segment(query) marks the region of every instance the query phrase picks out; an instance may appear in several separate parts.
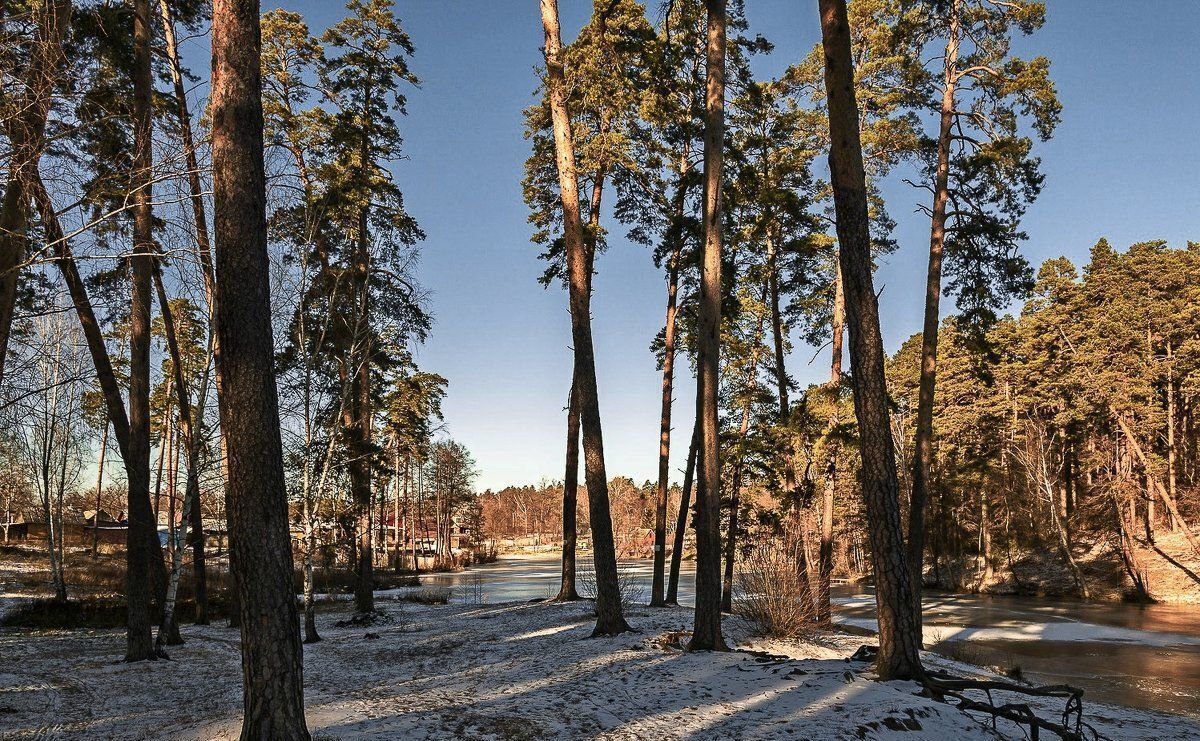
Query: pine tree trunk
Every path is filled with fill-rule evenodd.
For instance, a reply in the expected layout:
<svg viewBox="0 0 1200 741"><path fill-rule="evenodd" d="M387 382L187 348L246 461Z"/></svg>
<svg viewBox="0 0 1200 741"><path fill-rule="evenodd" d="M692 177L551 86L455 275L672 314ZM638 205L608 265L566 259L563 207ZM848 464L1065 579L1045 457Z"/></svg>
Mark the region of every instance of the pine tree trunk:
<svg viewBox="0 0 1200 741"><path fill-rule="evenodd" d="M203 534L199 498L199 463L200 443L192 416L193 410L187 379L184 374L173 315L161 275L161 271L156 264L153 276L173 371L173 385L175 390L180 429L187 455L187 479L182 514L190 523L189 541L193 547L194 560L193 565L198 619L202 616L207 623L206 594L206 582L204 573ZM163 645L177 645L182 643L175 615L175 601L182 569L182 553L184 544L176 542L174 512L175 482L178 457L177 452L170 467L171 474L169 487L172 516L169 522L172 561L160 632L156 644L160 650Z"/></svg>
<svg viewBox="0 0 1200 741"><path fill-rule="evenodd" d="M808 554L808 533L803 510L805 505L799 494L794 462L795 454L795 439L788 430L790 417L789 385L790 381L786 371L783 322L781 313L776 243L768 233L766 238L768 273L768 298L771 308L773 341L775 360L774 366L778 397L779 424L788 438L783 466L783 485L784 497L791 507L789 519L801 546L796 550L798 582L801 600L807 604L814 604L811 584Z"/></svg>
<svg viewBox="0 0 1200 741"><path fill-rule="evenodd" d="M823 486L818 573L818 590L816 602L816 619L819 624L829 624L831 620L831 582L833 566L833 529L834 503L838 465L837 458L841 445L830 445ZM832 344L830 380L828 386L835 402L841 397L845 299L840 264L835 264L834 299L831 318ZM831 429L839 423L836 414L828 421Z"/></svg>
<svg viewBox="0 0 1200 741"><path fill-rule="evenodd" d="M698 419L693 427L678 510L675 527L665 602L669 605L678 605L678 589L685 536L688 523L688 514L691 508L692 493L700 440L700 427Z"/></svg>
<svg viewBox="0 0 1200 741"><path fill-rule="evenodd" d="M629 629L622 612L605 468L590 316L590 268L581 222L573 140L569 114L566 108L564 70L560 60L561 46L557 0L541 0L541 13L545 35L544 49L547 72L547 89L551 109L567 254L574 362L573 382L579 395L581 423L596 576L596 609L598 618L594 634L615 635Z"/></svg>
<svg viewBox="0 0 1200 741"><path fill-rule="evenodd" d="M720 522L721 470L718 408L721 306L721 257L723 237L722 164L723 155L726 36L726 0L705 0L707 16L706 69L706 109L704 121L704 201L703 216L705 240L702 262L697 329L698 359L698 406L701 422L699 473L697 477L697 561L695 621L689 650L722 650L726 648L721 629L721 594L722 588Z"/></svg>
<svg viewBox="0 0 1200 741"><path fill-rule="evenodd" d="M352 498L357 512L357 568L354 596L355 611L368 614L374 610L373 594L372 501L372 476L370 455L372 431L371 366L372 351L369 340L369 247L367 227L367 213L365 207L359 214L354 267L358 305L351 356L356 364L350 370L353 399L352 406L353 444L351 448L354 457L349 466Z"/></svg>
<svg viewBox="0 0 1200 741"><path fill-rule="evenodd" d="M685 181L690 167L688 142L685 141L680 159L680 170L675 196L675 222L668 233L673 243L668 263L668 281L663 356L658 478L656 496L651 606L664 606L667 602L665 596L666 533L670 471L671 419L673 400L674 367L676 351L677 296L683 244L682 220L684 214L686 194Z"/></svg>
<svg viewBox="0 0 1200 741"><path fill-rule="evenodd" d="M761 353L766 314L760 314L753 340L753 347L745 381L746 387L746 398L743 405L741 422L737 440L738 457L733 466L730 488L730 510L727 536L724 546L724 572L722 584L721 611L728 613L732 612L732 594L736 556L736 548L739 518L741 484L745 461L743 449L750 427L752 402L758 386L758 366Z"/></svg>
<svg viewBox="0 0 1200 741"><path fill-rule="evenodd" d="M835 264L834 300L831 319L831 369L830 384L836 387L841 384L844 347L845 297L840 264ZM834 261L840 261L839 257Z"/></svg>
<svg viewBox="0 0 1200 741"><path fill-rule="evenodd" d="M315 531L311 500L311 496L306 495L303 501L304 535L303 588L303 610L304 632L303 643L318 643L321 639L316 627L315 616L315 588L314 577Z"/></svg>
<svg viewBox="0 0 1200 741"><path fill-rule="evenodd" d="M419 577L420 569L420 552L418 544L418 538L421 534L424 520L423 513L424 481L423 480L424 462L422 459L418 464L417 475L418 479L416 505L416 516L414 520L413 529L412 551L414 575Z"/></svg>
<svg viewBox="0 0 1200 741"><path fill-rule="evenodd" d="M1124 417L1118 413L1115 408L1110 407L1110 412L1117 421L1120 429L1125 437L1129 447L1142 466L1148 481L1148 496L1156 492L1163 501L1172 517L1180 526L1191 547L1196 554L1200 556L1200 544L1191 528L1183 518L1178 508L1177 503L1170 493L1150 472L1150 468L1145 454Z"/></svg>
<svg viewBox="0 0 1200 741"><path fill-rule="evenodd" d="M228 448L227 512L229 517L231 566L240 598L243 687L244 691L242 740L310 738L304 719L302 648L292 578L292 562L286 487L284 480L271 324L260 67L259 3L255 0L216 0L213 7L211 96L217 284L217 331L222 348L219 405Z"/></svg>
<svg viewBox="0 0 1200 741"><path fill-rule="evenodd" d="M133 216L132 299L130 320L129 405L129 432L127 470L134 475L128 480L127 597L129 610L126 661L139 661L156 656L149 625L151 593L158 586L153 563L161 560L156 524L149 497L150 435L150 409L151 279L154 257L153 217L151 209L152 153L152 102L150 9L148 0L134 0L134 44L133 167L134 171Z"/></svg>
<svg viewBox="0 0 1200 741"><path fill-rule="evenodd" d="M936 379L937 349L940 313L941 282L949 192L950 148L955 118L955 96L959 42L959 0L951 0L949 33L944 60L944 77L935 173L929 256L927 274L914 454L912 466L912 485L908 534L908 559L913 584L912 591L918 625L921 621L921 598L925 528L924 515L925 503L929 495L929 480L932 463L933 413Z"/></svg>
<svg viewBox="0 0 1200 741"><path fill-rule="evenodd" d="M1174 373L1174 358L1172 344L1168 341L1166 345L1167 364L1166 392L1167 410L1166 418L1167 452L1167 489L1171 499L1177 500L1177 435L1176 431L1177 417L1176 397ZM1169 526L1172 533L1178 529L1178 524L1174 515L1169 516Z"/></svg>
<svg viewBox="0 0 1200 741"><path fill-rule="evenodd" d="M736 545L740 503L741 482L744 464L742 454L735 464L730 483L730 504L729 521L725 545L724 572L722 585L721 606L722 611L728 613L732 612L732 594L736 553ZM749 427L750 417L750 404L748 399L743 408L741 426L739 430L739 448L745 441Z"/></svg>
<svg viewBox="0 0 1200 741"><path fill-rule="evenodd" d="M829 156L848 325L850 333L850 355L853 371L855 409L859 427L862 464L861 477L875 577L880 644L876 667L881 680L919 677L924 673L920 661L921 634L906 555L900 514L899 489L884 370L884 356L877 301L873 286L866 184L858 122L849 26L845 0L820 0L831 147Z"/></svg>
<svg viewBox="0 0 1200 741"><path fill-rule="evenodd" d="M164 31L164 49L168 62L172 81L181 142L183 146L196 240L197 252L201 257L201 266L209 301L209 354L215 356L217 351L212 323L211 249L197 154L191 127L189 107L178 52L178 47L170 3L166 0L159 0L160 15ZM195 477L196 494L192 499L192 508L186 513L190 521L193 558L192 575L196 614L195 623L203 626L209 623L203 517L198 487L199 440L189 435L188 448L188 486L190 491ZM196 412L201 418L193 421L192 428L201 428L207 394L208 373L207 368L197 398Z"/></svg>
<svg viewBox="0 0 1200 741"><path fill-rule="evenodd" d="M580 431L580 399L575 377L573 372L568 404L568 432L564 479L561 575L560 591L553 601L573 601L579 599L576 580L577 525L577 507ZM602 164L596 173L591 194L589 225L584 242L587 265L586 274L589 297L592 289L592 279L601 207L601 201L607 170ZM609 123L606 115L602 120L600 130L601 136L607 131ZM600 32L604 33L604 21L602 17ZM526 535L529 530L527 522Z"/></svg>

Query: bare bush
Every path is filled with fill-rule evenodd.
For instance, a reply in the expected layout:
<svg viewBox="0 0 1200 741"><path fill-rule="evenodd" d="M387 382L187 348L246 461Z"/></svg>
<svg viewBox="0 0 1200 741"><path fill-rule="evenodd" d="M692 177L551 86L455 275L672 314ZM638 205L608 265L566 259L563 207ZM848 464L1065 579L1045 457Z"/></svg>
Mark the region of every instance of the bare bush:
<svg viewBox="0 0 1200 741"><path fill-rule="evenodd" d="M807 577L797 571L797 560L793 552L777 544L763 544L753 548L743 558L735 583L735 613L749 621L760 635L781 638L796 638L811 632L815 623L815 609L811 602L810 591L803 588L801 580Z"/></svg>
<svg viewBox="0 0 1200 741"><path fill-rule="evenodd" d="M646 592L645 585L638 578L635 565L618 562L617 567L617 575L618 587L622 606L627 607L644 603ZM588 599L596 599L596 581L594 567L587 565L577 571L577 587L580 595Z"/></svg>

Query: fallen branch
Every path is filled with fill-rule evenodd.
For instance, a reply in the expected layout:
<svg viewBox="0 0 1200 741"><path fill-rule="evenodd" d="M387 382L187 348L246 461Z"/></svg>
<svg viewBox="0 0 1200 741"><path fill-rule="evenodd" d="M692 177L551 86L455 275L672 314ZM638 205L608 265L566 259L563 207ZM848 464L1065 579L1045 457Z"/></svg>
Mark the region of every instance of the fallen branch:
<svg viewBox="0 0 1200 741"><path fill-rule="evenodd" d="M957 707L964 712L981 712L991 715L994 730L996 719L1002 718L1030 728L1030 741L1038 741L1041 729L1051 732L1065 741L1093 741L1104 738L1091 725L1083 721L1082 695L1084 690L1065 685L1029 686L997 680L978 680L956 677L943 672L929 672L921 683L932 698L945 702L947 697L957 700ZM1040 718L1028 704L1014 702L996 704L991 694L998 691L1036 697L1066 699L1066 704L1059 723ZM984 691L988 699L984 702L968 697L964 693L971 690Z"/></svg>

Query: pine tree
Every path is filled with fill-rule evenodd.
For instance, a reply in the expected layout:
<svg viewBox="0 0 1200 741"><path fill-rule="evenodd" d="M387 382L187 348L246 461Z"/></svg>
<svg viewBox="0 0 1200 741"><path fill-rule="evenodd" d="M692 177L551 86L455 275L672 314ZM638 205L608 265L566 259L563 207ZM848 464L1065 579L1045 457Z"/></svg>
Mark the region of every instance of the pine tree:
<svg viewBox="0 0 1200 741"><path fill-rule="evenodd" d="M695 622L688 650L722 650L726 648L721 629L720 599L722 590L720 523L721 467L718 408L721 307L721 281L724 213L722 200L723 156L725 125L726 4L724 0L706 0L707 24L706 60L706 106L704 133L704 240L697 325L698 358L697 409L700 420L700 437L697 484L697 537Z"/></svg>
<svg viewBox="0 0 1200 741"><path fill-rule="evenodd" d="M585 244L589 292L597 252L605 248L605 231L601 224L603 197L607 186L616 183L619 201L625 200L630 191L642 189L640 170L645 166L637 161L631 142L651 64L653 34L641 5L630 0L614 0L593 6L593 15L576 40L562 50L567 106L571 114L576 163L587 198ZM531 211L529 221L536 226L532 241L546 247L541 256L548 264L540 281L548 287L558 279L568 280L565 240L561 237L562 215L549 95L543 95L540 103L526 110L526 137L532 141L532 152L525 165L524 198ZM558 601L576 600L575 563L579 441L581 415L579 394L573 377L568 399L566 461L564 477L562 575ZM548 81L543 81L544 92L548 92Z"/></svg>
<svg viewBox="0 0 1200 741"><path fill-rule="evenodd" d="M877 299L872 286L867 188L854 87L854 70L845 0L821 0L820 5L831 148L829 158L850 340L850 355L853 368L855 412L859 427L862 464L862 490L869 520L869 531L876 586L876 598L880 643L876 666L881 680L923 676L919 652L922 640L911 588L900 517L899 489L886 388Z"/></svg>
<svg viewBox="0 0 1200 741"><path fill-rule="evenodd" d="M1040 139L1048 139L1058 121L1061 108L1049 76L1049 61L1042 56L1026 62L1010 53L1012 33L1030 34L1043 24L1045 9L1043 3L1021 0L999 4L983 0L941 0L929 3L925 21L913 28L925 46L945 41L940 70L927 71L920 86L930 91L923 110L938 111L939 121L921 186L932 194L933 205L921 208L932 218L923 330L922 373L912 468L912 488L908 539L914 598L920 600L924 553L924 511L932 460L932 418L944 259L950 292L957 295L966 326L985 326L994 319L994 311L1029 288L1031 276L1027 263L1015 252L1023 236L1018 223L1028 204L1038 196L1042 182L1037 159L1031 156L1032 141L1018 131L1019 120L1027 118Z"/></svg>
<svg viewBox="0 0 1200 741"><path fill-rule="evenodd" d="M604 462L602 434L591 329L590 304L590 265L580 210L574 137L565 91L565 71L561 55L562 48L556 0L541 0L541 15L544 32L544 52L547 75L547 90L552 119L567 266L574 352L573 388L578 396L585 457L585 476L588 492L597 588L596 605L598 619L594 634L615 635L630 629L623 616L617 576L616 558Z"/></svg>
<svg viewBox="0 0 1200 741"><path fill-rule="evenodd" d="M212 128L215 256L218 294L216 322L221 345L222 382L218 399L228 447L228 506L232 570L238 587L241 622L243 693L242 740L310 738L304 718L302 649L294 594L289 522L283 466L270 311L260 60L260 14L257 0L221 0L214 5L212 36Z"/></svg>

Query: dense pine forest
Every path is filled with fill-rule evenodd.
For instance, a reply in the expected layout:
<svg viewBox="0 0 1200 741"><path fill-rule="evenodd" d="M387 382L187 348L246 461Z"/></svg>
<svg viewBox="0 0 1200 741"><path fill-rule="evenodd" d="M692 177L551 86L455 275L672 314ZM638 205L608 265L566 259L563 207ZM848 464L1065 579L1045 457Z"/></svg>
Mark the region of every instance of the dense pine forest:
<svg viewBox="0 0 1200 741"><path fill-rule="evenodd" d="M539 49L519 111L491 133L524 144L504 183L437 183L461 222L479 218L507 185L522 197L528 243L504 245L503 261L537 264L523 294L553 297L561 315L566 373L550 391L528 371L543 404L507 418L452 407L460 378L429 357L464 309L527 323L529 313L461 292L447 301L430 288L425 221L411 196L435 186L413 177L410 112L434 95L473 95L473 82L429 91L421 79L423 44L403 18L440 13L389 0L261 7L258 0L9 0L0 11L0 664L0 735L94 738L592 737L1031 738L1200 738L1200 680L1193 606L1200 602L1200 334L1200 243L1160 240L1150 219L1133 245L1082 235L1050 260L1032 258L1030 212L1049 183L1045 163L1072 112L1061 100L1045 25L1061 3L1009 0L810 0L786 11L811 45L790 56L775 47L791 29L754 25L757 0L563 0L505 6L529 33L504 43ZM621 339L654 362L653 425L642 431L645 469L613 461L611 370L609 309L638 290L605 279L635 261L656 276L654 332ZM551 462L540 480L500 484L475 454L480 418L495 440L549 415L558 441L548 451L507 447L508 457ZM524 366L526 348L511 342L500 357L466 344L451 349L473 367ZM919 321L893 344L895 293L920 300ZM488 272L487 245L456 245L454 273ZM897 261L921 268L910 286L879 279ZM491 397L517 391L485 381Z"/></svg>

